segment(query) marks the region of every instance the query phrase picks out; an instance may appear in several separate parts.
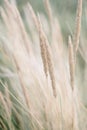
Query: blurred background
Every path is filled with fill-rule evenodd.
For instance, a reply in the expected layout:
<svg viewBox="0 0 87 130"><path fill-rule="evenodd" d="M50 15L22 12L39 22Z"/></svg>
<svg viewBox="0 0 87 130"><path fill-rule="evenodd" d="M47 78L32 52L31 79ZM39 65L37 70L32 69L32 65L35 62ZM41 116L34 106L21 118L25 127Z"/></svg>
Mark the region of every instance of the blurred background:
<svg viewBox="0 0 87 130"><path fill-rule="evenodd" d="M50 0L52 8L53 8L55 14L58 16L62 31L65 37L66 37L66 39L68 34L73 32L75 24L75 20L76 10L77 0ZM22 14L22 18L23 16L23 8L28 2L32 5L33 9L37 12L44 13L46 13L44 7L44 0L16 0L17 4L21 14ZM84 17L86 14L87 0L84 0L83 3L83 12L82 25L82 29L85 30L86 20L86 18ZM0 4L3 5L3 0L0 0Z"/></svg>

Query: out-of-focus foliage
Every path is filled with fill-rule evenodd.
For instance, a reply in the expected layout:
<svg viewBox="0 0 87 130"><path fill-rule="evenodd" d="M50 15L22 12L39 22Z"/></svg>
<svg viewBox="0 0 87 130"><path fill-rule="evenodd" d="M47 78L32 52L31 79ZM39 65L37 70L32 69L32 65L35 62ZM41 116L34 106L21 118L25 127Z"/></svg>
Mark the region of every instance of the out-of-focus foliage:
<svg viewBox="0 0 87 130"><path fill-rule="evenodd" d="M69 34L71 30L72 32L75 24L74 22L75 20L76 10L77 0L50 0L52 7L56 13L56 16L57 14L61 25L62 30L66 38L67 34ZM16 0L18 7L23 17L23 7L29 2L32 6L35 11L43 13L43 12L46 13L44 9L44 5L43 4L44 0ZM85 10L85 9L87 6L87 1L85 0L84 0L83 5L83 15ZM84 14L82 20L82 25L85 30L85 25ZM0 0L0 4L3 4L3 0ZM12 0L8 0L10 1Z"/></svg>
<svg viewBox="0 0 87 130"><path fill-rule="evenodd" d="M57 17L58 16L61 26L62 31L65 36L66 39L67 37L67 35L72 32L73 32L75 26L75 22L76 10L77 0L50 0L52 7L56 13ZM17 0L18 7L22 15L23 11L23 7L29 2L32 6L35 11L43 13L43 12L46 13L44 7L43 2L45 1L43 0ZM84 15L85 9L87 6L87 1L85 0L84 0L83 5L83 10L82 25L82 29L86 30L85 29L85 22Z"/></svg>

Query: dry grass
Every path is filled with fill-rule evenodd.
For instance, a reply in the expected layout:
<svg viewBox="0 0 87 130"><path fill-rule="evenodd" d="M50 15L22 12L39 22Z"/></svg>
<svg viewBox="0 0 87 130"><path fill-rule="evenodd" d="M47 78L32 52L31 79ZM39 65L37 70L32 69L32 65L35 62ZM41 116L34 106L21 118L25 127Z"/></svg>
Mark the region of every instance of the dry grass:
<svg viewBox="0 0 87 130"><path fill-rule="evenodd" d="M2 71L7 77L3 76L3 80L1 77L0 102L0 125L1 129L8 130L68 130L86 130L87 126L86 120L87 120L86 116L87 110L83 104L80 100L81 96L80 97L80 92L78 89L78 85L76 81L78 79L76 76L76 65L77 51L79 46L79 42L81 26L82 4L82 0L78 0L76 23L74 38L69 37L68 42L68 49L63 42L63 37L61 31L60 25L57 17L53 13L50 4L49 0L45 0L45 5L50 22L48 22L45 16L41 14L36 14L30 4L28 3L24 10L26 23L30 33L27 32L24 24L20 14L17 8L16 4L12 3L7 0L4 0L4 8L2 7L0 8L1 18L3 22L1 23L4 29L2 34L2 30L0 30L1 53L3 56L3 61L4 67L0 63L0 67ZM81 53L84 57L84 45L80 50ZM67 52L69 52L69 59L67 53Z"/></svg>

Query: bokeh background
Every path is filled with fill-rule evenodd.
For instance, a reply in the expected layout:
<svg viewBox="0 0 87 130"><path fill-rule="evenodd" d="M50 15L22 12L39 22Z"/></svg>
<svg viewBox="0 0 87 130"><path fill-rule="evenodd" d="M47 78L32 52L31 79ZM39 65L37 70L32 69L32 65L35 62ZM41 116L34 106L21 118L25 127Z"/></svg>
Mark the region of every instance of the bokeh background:
<svg viewBox="0 0 87 130"><path fill-rule="evenodd" d="M58 17L61 25L62 32L63 32L65 37L67 37L67 34L71 32L71 31L73 32L75 24L75 18L76 12L77 0L50 0L52 7L55 13ZM44 7L44 3L43 5L44 0L16 0L17 4L21 14L22 14L23 17L23 8L28 2L32 5L33 9L37 12L44 13L46 13ZM83 3L83 10L82 25L82 29L85 30L86 20L85 16L87 4L87 0L84 0ZM0 0L0 5L3 5L3 0Z"/></svg>

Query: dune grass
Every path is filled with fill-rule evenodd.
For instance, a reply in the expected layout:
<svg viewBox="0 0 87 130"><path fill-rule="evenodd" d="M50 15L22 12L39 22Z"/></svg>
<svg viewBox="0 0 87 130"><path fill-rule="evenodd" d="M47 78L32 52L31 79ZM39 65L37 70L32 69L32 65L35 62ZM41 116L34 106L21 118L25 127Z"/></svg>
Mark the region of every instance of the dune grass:
<svg viewBox="0 0 87 130"><path fill-rule="evenodd" d="M76 74L77 69L79 69L78 58L78 52L82 56L86 63L86 54L85 45L81 44L79 48L81 33L81 29L82 7L82 0L78 0L75 28L73 34L69 34L67 40L68 48L64 42L59 21L57 16L54 13L50 4L50 0L45 0L44 3L45 9L47 13L48 19L42 14L34 12L32 6L28 3L24 8L24 16L27 26L27 30L20 14L16 4L12 1L4 0L4 7L0 7L0 13L1 17L0 26L0 83L0 129L3 130L83 130L87 130L87 110L84 104L81 99L81 92L79 89L77 80L80 79L80 76ZM86 67L84 74L86 78ZM82 83L81 86L82 89Z"/></svg>

